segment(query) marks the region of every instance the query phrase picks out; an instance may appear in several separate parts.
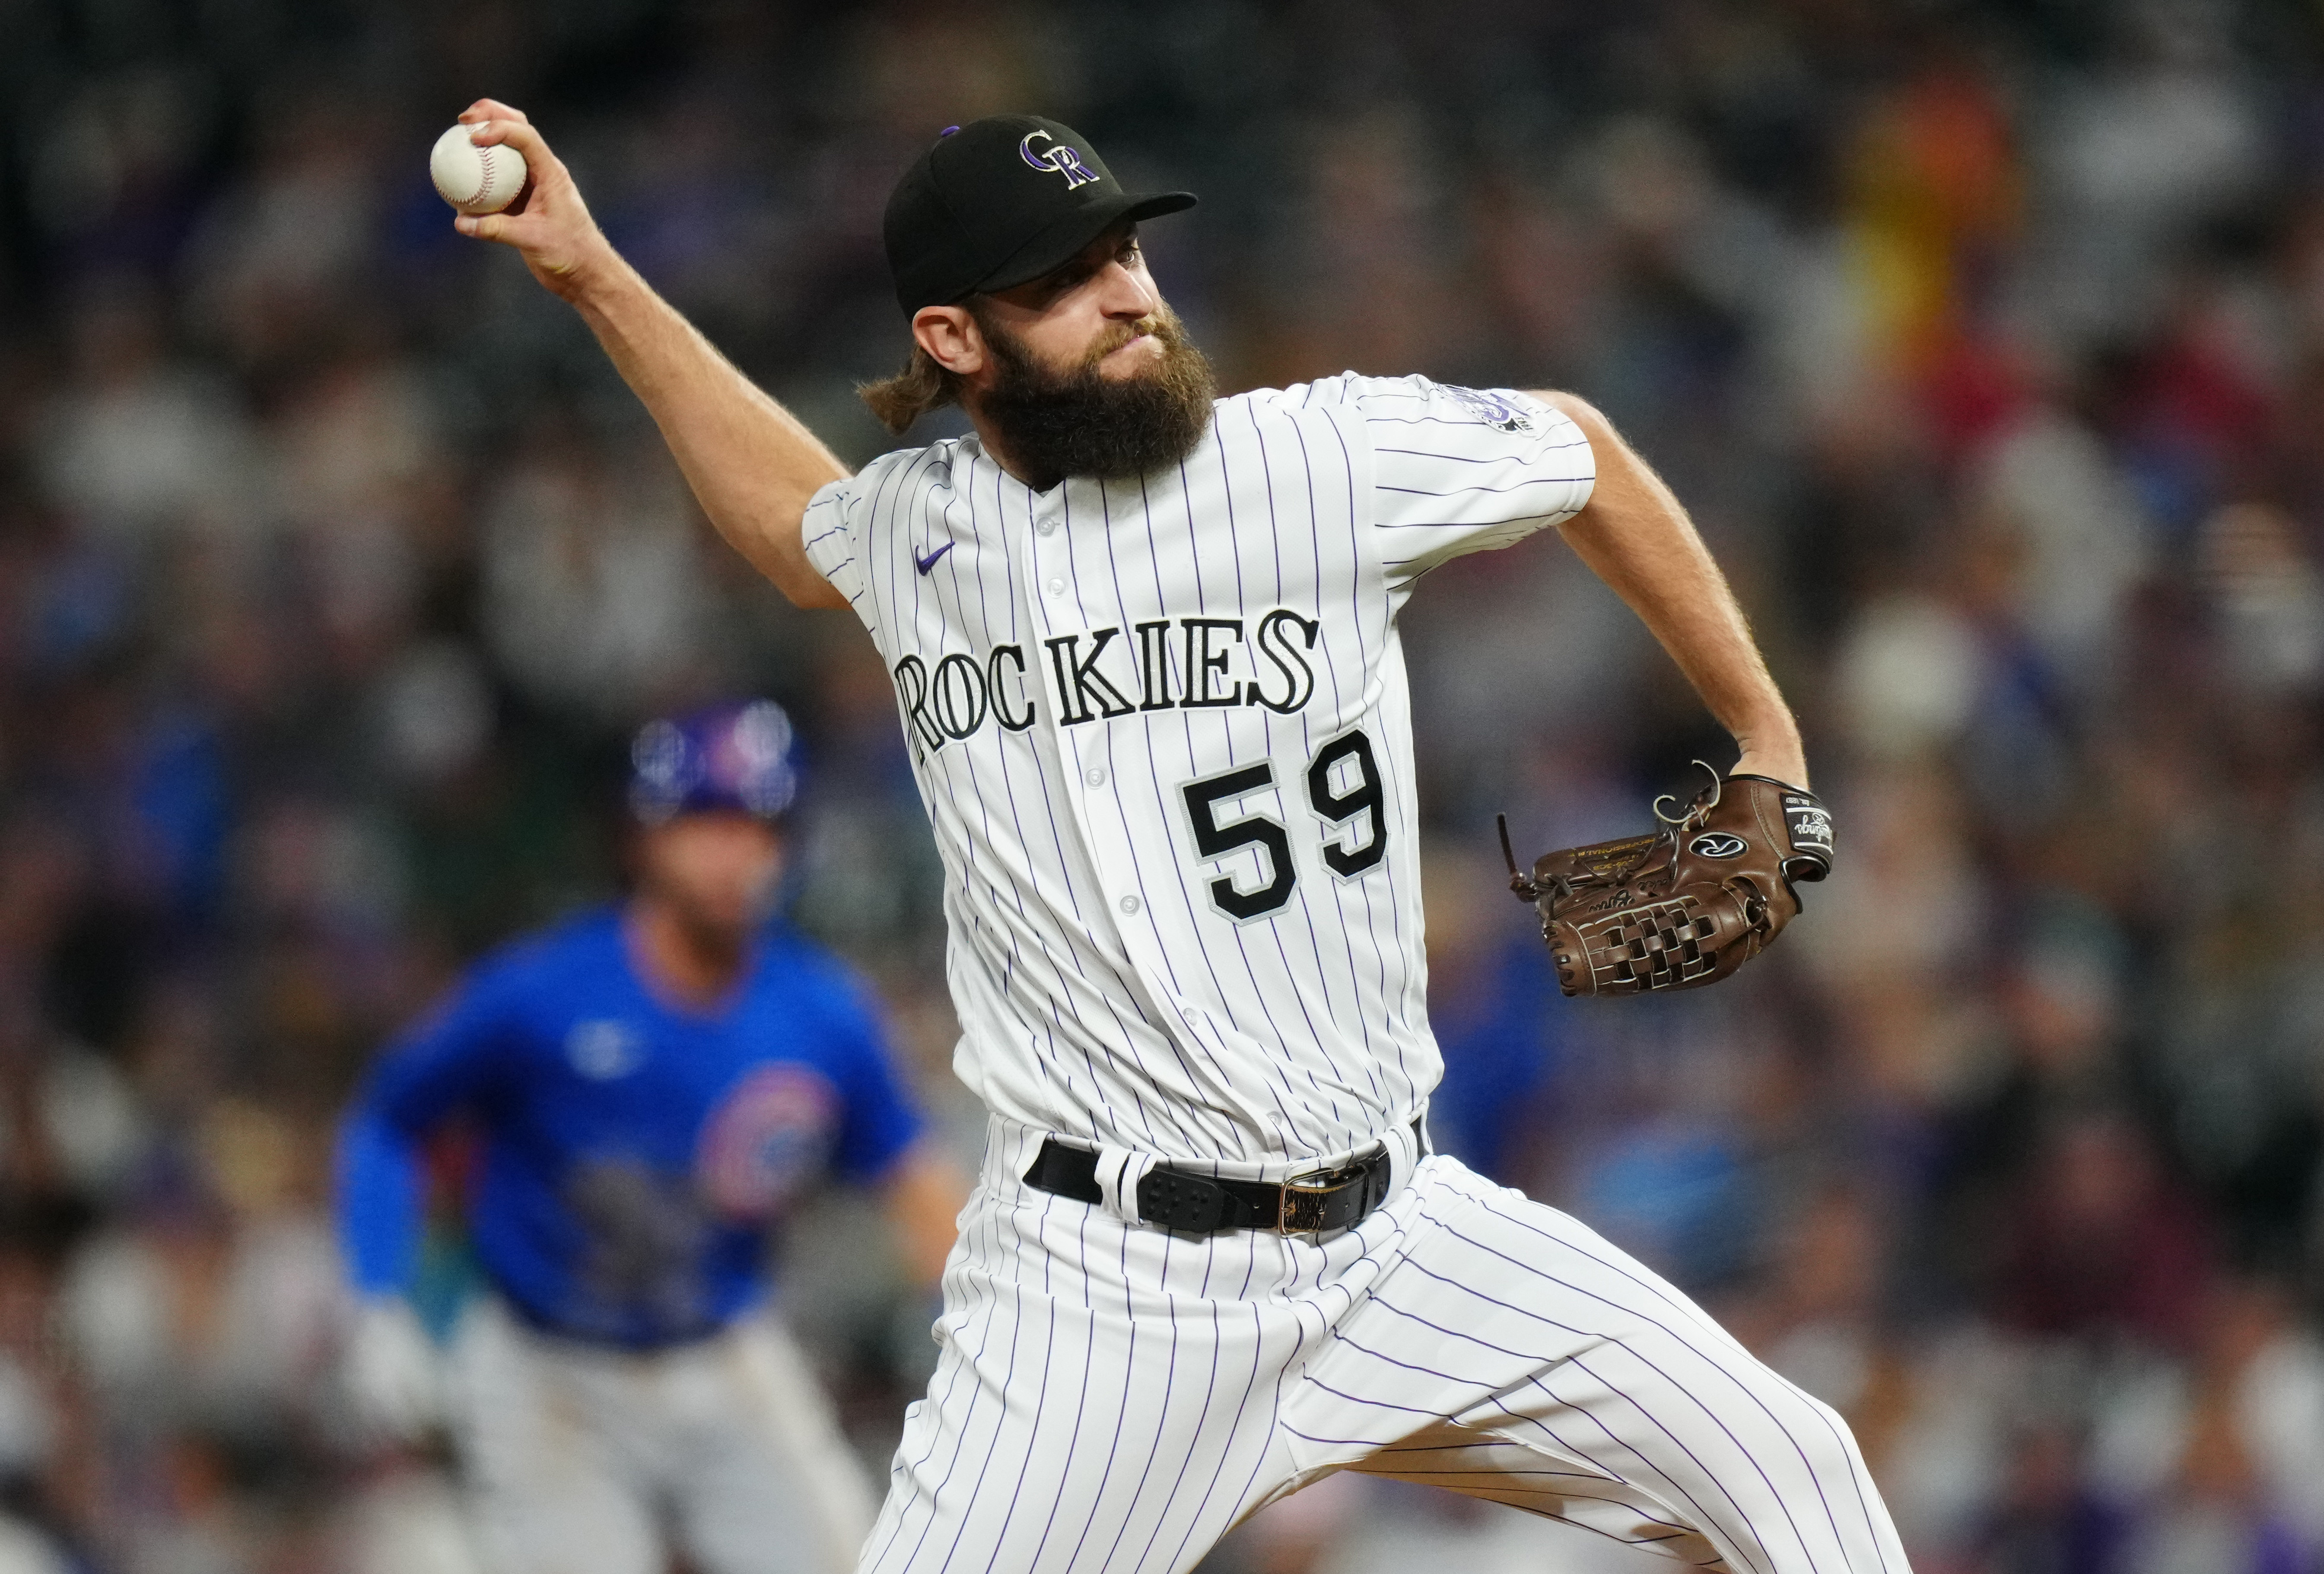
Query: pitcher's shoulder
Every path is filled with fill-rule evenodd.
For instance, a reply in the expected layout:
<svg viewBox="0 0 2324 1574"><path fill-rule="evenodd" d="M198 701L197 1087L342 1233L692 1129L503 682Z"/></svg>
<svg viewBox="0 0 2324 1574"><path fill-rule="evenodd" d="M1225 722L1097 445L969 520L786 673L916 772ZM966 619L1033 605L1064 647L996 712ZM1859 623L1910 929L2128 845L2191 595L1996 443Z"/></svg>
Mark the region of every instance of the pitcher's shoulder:
<svg viewBox="0 0 2324 1574"><path fill-rule="evenodd" d="M869 461L855 475L835 484L861 494L894 482L930 480L941 483L950 481L955 473L966 473L982 450L973 435L943 438L919 446L892 449Z"/></svg>
<svg viewBox="0 0 2324 1574"><path fill-rule="evenodd" d="M1277 388L1259 388L1219 400L1219 413L1223 419L1231 407L1243 407L1252 413L1315 410L1345 410L1363 414L1383 401L1426 402L1433 386L1427 378L1416 374L1395 377L1367 376L1351 371Z"/></svg>

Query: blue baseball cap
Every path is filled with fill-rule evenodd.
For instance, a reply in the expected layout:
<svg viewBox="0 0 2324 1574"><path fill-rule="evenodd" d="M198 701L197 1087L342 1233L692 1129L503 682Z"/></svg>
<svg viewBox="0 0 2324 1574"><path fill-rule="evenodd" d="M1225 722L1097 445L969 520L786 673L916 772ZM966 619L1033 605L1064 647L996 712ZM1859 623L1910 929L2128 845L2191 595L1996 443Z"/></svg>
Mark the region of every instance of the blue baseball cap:
<svg viewBox="0 0 2324 1574"><path fill-rule="evenodd" d="M798 797L801 780L793 725L782 707L767 699L721 703L678 717L650 721L635 734L631 750L630 807L637 821L654 826L687 814L734 810L773 822L787 812Z"/></svg>

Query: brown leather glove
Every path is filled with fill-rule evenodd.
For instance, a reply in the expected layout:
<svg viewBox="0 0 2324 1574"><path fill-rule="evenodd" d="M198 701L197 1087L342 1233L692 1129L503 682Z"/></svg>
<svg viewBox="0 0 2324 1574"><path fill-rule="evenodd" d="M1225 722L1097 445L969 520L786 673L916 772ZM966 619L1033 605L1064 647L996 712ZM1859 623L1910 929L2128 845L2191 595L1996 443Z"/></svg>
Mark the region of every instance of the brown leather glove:
<svg viewBox="0 0 2324 1574"><path fill-rule="evenodd" d="M1547 853L1537 861L1529 878L1517 870L1504 821L1500 832L1515 894L1537 907L1564 995L1619 995L1692 988L1722 980L1768 946L1802 907L1794 882L1822 880L1831 869L1833 845L1831 815L1812 794L1766 777L1713 774L1713 780L1681 815L1665 814L1663 797L1653 807L1663 827L1650 834Z"/></svg>

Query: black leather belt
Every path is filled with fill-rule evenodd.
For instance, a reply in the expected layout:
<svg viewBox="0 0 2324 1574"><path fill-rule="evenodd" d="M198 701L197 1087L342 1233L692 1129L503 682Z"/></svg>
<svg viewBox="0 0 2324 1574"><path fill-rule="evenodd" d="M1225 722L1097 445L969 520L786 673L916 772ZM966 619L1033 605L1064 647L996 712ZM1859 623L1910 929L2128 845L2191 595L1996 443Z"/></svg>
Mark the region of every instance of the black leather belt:
<svg viewBox="0 0 2324 1574"><path fill-rule="evenodd" d="M1385 1146L1339 1169L1317 1172L1278 1184L1226 1179L1157 1164L1141 1178L1137 1188L1138 1210L1143 1221L1172 1231L1208 1234L1241 1229L1264 1230L1288 1235L1328 1231L1354 1227L1388 1199L1391 1177L1391 1156ZM1084 1203L1100 1204L1103 1197L1096 1177L1098 1153L1047 1138L1022 1179L1029 1185ZM1421 1153L1427 1152L1423 1123L1416 1118L1412 1125Z"/></svg>

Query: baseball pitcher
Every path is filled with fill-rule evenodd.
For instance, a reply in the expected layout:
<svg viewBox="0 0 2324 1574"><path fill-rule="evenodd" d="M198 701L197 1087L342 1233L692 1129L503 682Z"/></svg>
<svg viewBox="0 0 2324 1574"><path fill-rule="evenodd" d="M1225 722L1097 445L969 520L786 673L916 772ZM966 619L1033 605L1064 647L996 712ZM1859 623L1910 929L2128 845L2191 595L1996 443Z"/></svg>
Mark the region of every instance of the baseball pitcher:
<svg viewBox="0 0 2324 1574"><path fill-rule="evenodd" d="M944 131L899 179L886 212L885 243L913 345L908 366L863 396L892 429L957 403L973 435L884 456L854 475L653 294L597 232L570 177L522 114L487 99L464 115L476 140L521 151L530 184L514 211L456 220L462 233L506 244L580 313L648 407L717 528L799 604L852 608L881 650L945 868L958 1072L991 1108L989 1151L945 1271L938 1371L909 1416L862 1568L885 1574L1183 1570L1257 1507L1338 1469L1424 1481L1563 1519L1698 1565L1769 1574L1905 1569L1890 1521L1840 1418L1762 1365L1675 1289L1576 1220L1429 1153L1425 1109L1442 1068L1425 1016L1412 733L1397 616L1429 567L1554 527L1658 636L1741 749L1736 770L1634 842L1550 855L1517 885L1538 902L1565 987L1616 994L1711 981L1765 948L1831 852L1796 731L1720 575L1673 495L1593 409L1572 396L1349 375L1222 398L1147 269L1136 227L1194 198L1123 190L1085 138L1053 119L1004 115Z"/></svg>

